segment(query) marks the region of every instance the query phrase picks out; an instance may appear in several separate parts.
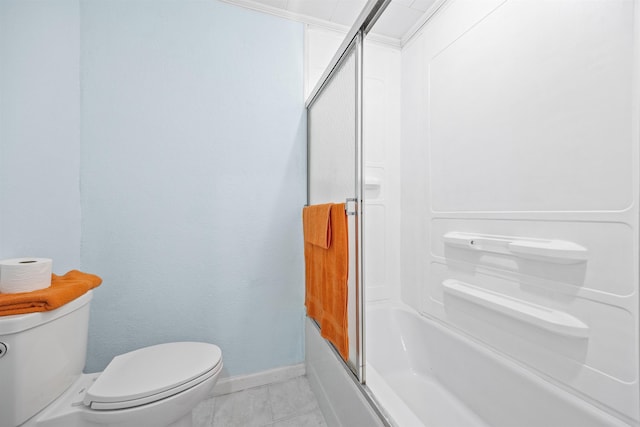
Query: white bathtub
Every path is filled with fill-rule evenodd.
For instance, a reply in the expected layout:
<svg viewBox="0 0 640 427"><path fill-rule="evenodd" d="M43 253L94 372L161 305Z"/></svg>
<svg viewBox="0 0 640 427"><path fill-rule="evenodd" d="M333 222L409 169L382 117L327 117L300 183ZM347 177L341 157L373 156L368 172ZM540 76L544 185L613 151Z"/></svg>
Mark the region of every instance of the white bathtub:
<svg viewBox="0 0 640 427"><path fill-rule="evenodd" d="M625 426L629 425L562 389L541 378L509 359L405 307L375 306L367 310L367 386L395 425L406 427L476 427L582 427Z"/></svg>

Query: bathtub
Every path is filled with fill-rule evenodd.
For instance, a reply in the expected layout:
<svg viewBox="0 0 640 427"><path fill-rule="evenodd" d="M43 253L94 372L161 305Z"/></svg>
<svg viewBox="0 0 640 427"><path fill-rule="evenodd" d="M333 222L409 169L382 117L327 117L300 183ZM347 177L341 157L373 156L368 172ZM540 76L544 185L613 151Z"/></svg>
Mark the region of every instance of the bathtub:
<svg viewBox="0 0 640 427"><path fill-rule="evenodd" d="M404 427L486 427L593 427L629 425L580 398L542 378L508 358L404 306L375 305L367 309L366 332L366 385L388 417L391 424Z"/></svg>

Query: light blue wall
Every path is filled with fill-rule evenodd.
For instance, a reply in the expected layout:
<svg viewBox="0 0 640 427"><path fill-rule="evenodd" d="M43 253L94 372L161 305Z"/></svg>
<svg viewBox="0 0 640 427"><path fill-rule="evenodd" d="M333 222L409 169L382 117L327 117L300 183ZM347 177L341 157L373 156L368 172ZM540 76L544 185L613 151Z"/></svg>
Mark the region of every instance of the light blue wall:
<svg viewBox="0 0 640 427"><path fill-rule="evenodd" d="M92 307L87 372L101 370L114 355L146 345L175 340L205 340L222 346L227 375L238 375L299 363L303 361L303 256L300 210L305 200L305 137L302 70L303 25L210 0L91 0L0 0L0 258L29 255L52 257L57 273L76 267L103 276L104 284L96 290Z"/></svg>
<svg viewBox="0 0 640 427"><path fill-rule="evenodd" d="M78 0L0 0L0 259L28 256L52 258L54 271L61 273L80 266L80 199L79 176L80 146L79 13Z"/></svg>
<svg viewBox="0 0 640 427"><path fill-rule="evenodd" d="M306 129L303 98L303 25L215 1L167 0L90 1L81 1L82 154L81 159L82 225L82 269L101 275L105 282L94 295L87 371L101 370L114 355L145 345L177 340L202 340L217 343L222 348L228 375L245 374L303 361L303 253L300 216L305 199Z"/></svg>

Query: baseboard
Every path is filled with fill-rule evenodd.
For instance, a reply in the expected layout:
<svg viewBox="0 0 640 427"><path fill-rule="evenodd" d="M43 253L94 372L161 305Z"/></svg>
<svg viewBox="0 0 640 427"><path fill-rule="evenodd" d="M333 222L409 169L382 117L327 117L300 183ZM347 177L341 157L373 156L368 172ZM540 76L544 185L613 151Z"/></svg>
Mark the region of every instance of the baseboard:
<svg viewBox="0 0 640 427"><path fill-rule="evenodd" d="M299 364L290 366L273 369L252 374L225 378L218 381L212 392L212 396L219 396L247 389L261 386L269 384L288 380L305 375L305 364Z"/></svg>

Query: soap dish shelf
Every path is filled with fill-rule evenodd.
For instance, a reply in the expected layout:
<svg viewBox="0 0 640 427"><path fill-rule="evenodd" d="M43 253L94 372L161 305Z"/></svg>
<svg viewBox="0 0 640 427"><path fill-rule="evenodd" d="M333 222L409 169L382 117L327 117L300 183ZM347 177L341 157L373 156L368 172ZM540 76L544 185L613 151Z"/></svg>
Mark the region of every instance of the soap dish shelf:
<svg viewBox="0 0 640 427"><path fill-rule="evenodd" d="M560 264L573 264L586 262L588 257L588 250L573 242L561 240L552 240L488 235L460 232L449 232L444 235L445 244L464 249L509 255L521 258Z"/></svg>
<svg viewBox="0 0 640 427"><path fill-rule="evenodd" d="M584 323L570 314L484 289L457 280L449 279L442 283L445 293L459 298L534 326L560 335L579 338L587 338L589 334L589 327Z"/></svg>
<svg viewBox="0 0 640 427"><path fill-rule="evenodd" d="M381 188L381 181L379 178L371 176L366 176L364 181L365 189L368 190L377 190Z"/></svg>

